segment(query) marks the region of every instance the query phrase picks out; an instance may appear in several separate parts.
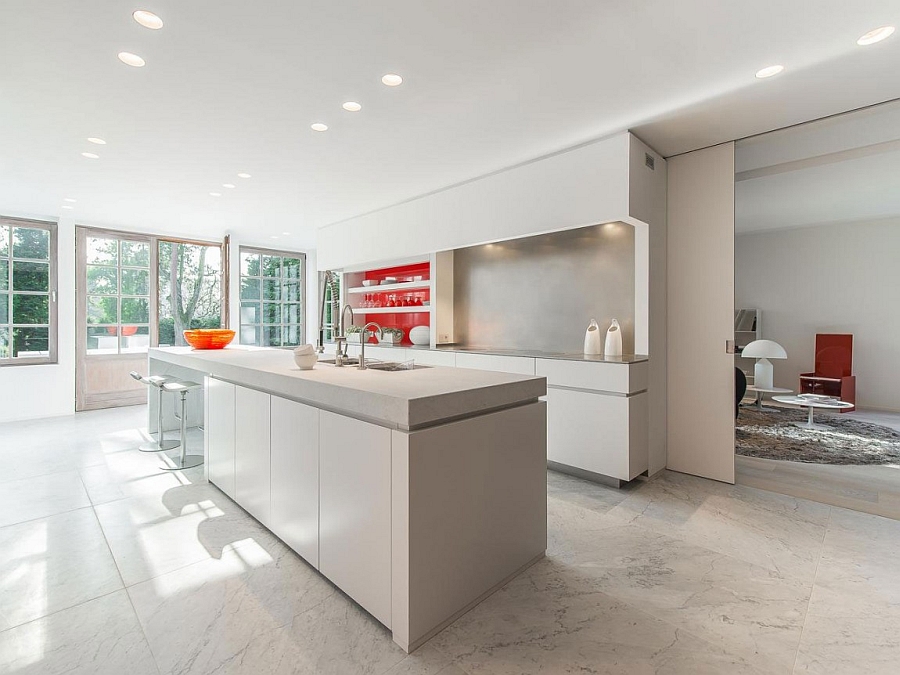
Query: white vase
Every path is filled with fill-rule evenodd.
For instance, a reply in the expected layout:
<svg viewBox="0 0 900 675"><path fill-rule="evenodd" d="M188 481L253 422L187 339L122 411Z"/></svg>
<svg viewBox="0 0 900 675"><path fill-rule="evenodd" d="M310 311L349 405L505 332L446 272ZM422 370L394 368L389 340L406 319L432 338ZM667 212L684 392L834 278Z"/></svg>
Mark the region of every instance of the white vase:
<svg viewBox="0 0 900 675"><path fill-rule="evenodd" d="M616 357L622 355L622 332L617 320L613 318L606 335L605 346L604 352L605 356L612 356Z"/></svg>
<svg viewBox="0 0 900 675"><path fill-rule="evenodd" d="M584 346L584 354L589 355L599 355L602 353L601 346L601 342L599 325L595 319L592 319L585 333Z"/></svg>

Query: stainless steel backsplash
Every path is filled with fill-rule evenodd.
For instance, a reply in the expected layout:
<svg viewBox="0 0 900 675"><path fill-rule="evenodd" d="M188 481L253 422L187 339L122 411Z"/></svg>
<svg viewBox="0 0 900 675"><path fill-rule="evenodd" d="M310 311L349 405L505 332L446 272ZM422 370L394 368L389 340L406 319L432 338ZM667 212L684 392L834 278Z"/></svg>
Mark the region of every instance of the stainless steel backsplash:
<svg viewBox="0 0 900 675"><path fill-rule="evenodd" d="M620 222L600 225L456 250L454 256L454 325L456 341L467 345L560 352L582 352L585 329L592 318L596 318L604 334L613 318L617 318L623 331L623 353L634 353L634 228Z"/></svg>

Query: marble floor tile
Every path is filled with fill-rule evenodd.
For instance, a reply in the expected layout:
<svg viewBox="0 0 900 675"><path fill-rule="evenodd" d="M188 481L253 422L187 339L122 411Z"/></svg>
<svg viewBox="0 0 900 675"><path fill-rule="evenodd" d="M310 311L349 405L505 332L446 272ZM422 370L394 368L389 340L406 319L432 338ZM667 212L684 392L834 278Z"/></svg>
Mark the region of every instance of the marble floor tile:
<svg viewBox="0 0 900 675"><path fill-rule="evenodd" d="M187 484L169 488L157 496L134 497L98 505L95 510L126 587L209 558L220 558L224 552L250 543L267 548L278 542L276 538L214 486L209 484Z"/></svg>
<svg viewBox="0 0 900 675"><path fill-rule="evenodd" d="M817 612L810 611L805 624L797 657L794 673L807 673L815 675L895 675L900 669L900 621L897 616L885 617L873 612L864 618L843 616L838 612L822 615Z"/></svg>
<svg viewBox="0 0 900 675"><path fill-rule="evenodd" d="M132 450L128 452L107 455L102 463L80 469L80 474L91 502L96 505L130 497L159 495L174 487L182 485L205 482L203 465L182 471L166 471L161 468L163 461L158 453L143 453ZM202 445L202 432L198 439Z"/></svg>
<svg viewBox="0 0 900 675"><path fill-rule="evenodd" d="M0 528L0 631L25 623L123 588L121 578L92 509L84 508L45 518Z"/></svg>
<svg viewBox="0 0 900 675"><path fill-rule="evenodd" d="M579 581L673 625L685 629L771 673L790 673L794 663L813 580L802 581L684 541L632 527L615 527L602 531L603 546L577 555L568 562L567 574L580 576Z"/></svg>
<svg viewBox="0 0 900 675"><path fill-rule="evenodd" d="M225 551L220 559L205 560L131 587L128 591L161 670L166 673L201 674L239 671L238 667L254 639L289 625L295 616L319 606L336 592L333 586L285 546L279 545L267 550L255 545L245 545L238 549Z"/></svg>
<svg viewBox="0 0 900 675"><path fill-rule="evenodd" d="M225 637L231 647L224 653L216 653L212 659L204 652L188 668L174 668L173 673L203 673L207 675L332 675L382 675L409 657L392 641L389 631L337 590L315 607L295 617L290 624L257 634L248 640L244 627L237 636L230 634ZM461 675L452 669L448 670L449 660L443 659L444 675ZM421 675L431 675L427 669ZM411 669L409 675L419 672Z"/></svg>
<svg viewBox="0 0 900 675"><path fill-rule="evenodd" d="M626 499L630 493L628 489L616 489L550 470L548 470L548 495L553 497L598 513L605 513Z"/></svg>
<svg viewBox="0 0 900 675"><path fill-rule="evenodd" d="M124 589L0 633L0 672L19 675L160 675Z"/></svg>
<svg viewBox="0 0 900 675"><path fill-rule="evenodd" d="M90 506L90 502L77 471L71 470L1 483L0 488L0 527L27 521Z"/></svg>
<svg viewBox="0 0 900 675"><path fill-rule="evenodd" d="M620 526L617 521L606 518L602 514L556 495L548 496L548 506L547 555L562 560L570 560L580 553L605 546L602 530Z"/></svg>
<svg viewBox="0 0 900 675"><path fill-rule="evenodd" d="M813 578L821 550L831 507L797 498L766 492L743 486L734 486L667 471L659 477L643 485L605 515L624 525L636 525L738 558L780 573L807 580Z"/></svg>
<svg viewBox="0 0 900 675"><path fill-rule="evenodd" d="M383 675L468 675L465 671L434 647L428 644L408 655L399 663L387 670Z"/></svg>
<svg viewBox="0 0 900 675"><path fill-rule="evenodd" d="M533 566L428 642L470 674L512 675L586 673L632 674L639 673L710 675L766 672L752 666L748 661L597 590L591 581L568 566L548 559Z"/></svg>

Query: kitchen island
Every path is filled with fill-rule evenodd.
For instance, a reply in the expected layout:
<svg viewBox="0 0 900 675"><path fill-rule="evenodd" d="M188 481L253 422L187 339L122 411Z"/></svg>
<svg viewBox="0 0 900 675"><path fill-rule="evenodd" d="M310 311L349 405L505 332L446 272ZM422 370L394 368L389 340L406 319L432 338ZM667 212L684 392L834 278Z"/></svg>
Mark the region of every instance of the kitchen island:
<svg viewBox="0 0 900 675"><path fill-rule="evenodd" d="M208 478L390 630L397 644L409 652L545 554L546 544L546 407L538 398L547 393L545 377L428 366L393 372L318 364L314 370L302 371L294 365L291 351L248 347L232 347L219 351L195 351L188 348L150 349L150 373L185 373L204 383L203 414Z"/></svg>

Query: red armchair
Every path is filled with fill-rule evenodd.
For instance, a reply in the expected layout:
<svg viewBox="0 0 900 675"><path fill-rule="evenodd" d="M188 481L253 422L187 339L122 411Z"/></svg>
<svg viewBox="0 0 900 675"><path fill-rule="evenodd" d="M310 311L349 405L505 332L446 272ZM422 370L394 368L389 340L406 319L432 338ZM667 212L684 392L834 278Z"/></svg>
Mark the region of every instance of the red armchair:
<svg viewBox="0 0 900 675"><path fill-rule="evenodd" d="M840 412L850 412L855 410L855 377L852 373L852 356L853 336L849 334L817 334L815 345L815 372L800 374L800 393L813 393L834 396L843 401L854 404L853 408L840 409Z"/></svg>

